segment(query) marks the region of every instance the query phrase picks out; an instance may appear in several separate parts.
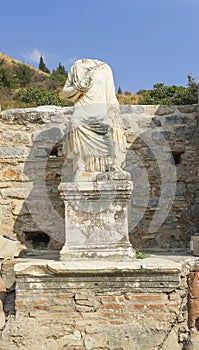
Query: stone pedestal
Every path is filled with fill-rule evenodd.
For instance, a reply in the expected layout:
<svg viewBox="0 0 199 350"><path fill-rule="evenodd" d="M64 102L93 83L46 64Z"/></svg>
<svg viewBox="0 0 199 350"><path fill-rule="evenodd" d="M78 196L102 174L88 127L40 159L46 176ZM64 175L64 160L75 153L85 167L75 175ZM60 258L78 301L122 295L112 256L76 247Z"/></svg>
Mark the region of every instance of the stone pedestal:
<svg viewBox="0 0 199 350"><path fill-rule="evenodd" d="M123 261L132 259L135 254L128 237L128 205L133 186L131 181L127 180L117 180L119 181L109 180L111 181L87 182L75 182L61 183L59 187L60 194L65 204L65 244L60 253L60 258L62 261L81 260L96 260L100 259L105 260L114 260Z"/></svg>

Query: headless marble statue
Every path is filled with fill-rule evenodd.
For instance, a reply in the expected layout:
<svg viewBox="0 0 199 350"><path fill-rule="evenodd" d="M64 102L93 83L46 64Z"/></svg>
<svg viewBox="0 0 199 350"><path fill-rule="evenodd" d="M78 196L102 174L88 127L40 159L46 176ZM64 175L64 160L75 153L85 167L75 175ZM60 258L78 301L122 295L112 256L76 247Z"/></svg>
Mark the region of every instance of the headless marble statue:
<svg viewBox="0 0 199 350"><path fill-rule="evenodd" d="M122 261L131 260L135 254L128 238L128 206L133 186L130 180L130 174L122 170L125 157L126 142L119 109L119 105L115 95L114 83L111 69L106 63L90 59L83 59L77 61L71 69L63 91L65 98L74 102L74 111L70 121L70 127L66 135L64 145L66 158L72 160L73 166L73 178L68 182L64 182L59 185L59 193L65 204L65 244L60 253L60 259L64 261L80 261L89 260Z"/></svg>
<svg viewBox="0 0 199 350"><path fill-rule="evenodd" d="M64 151L66 158L73 160L73 177L72 181L95 181L98 176L107 177L115 176L119 179L126 178L126 172L122 172L122 165L125 159L126 140L119 109L119 104L115 95L115 90L112 72L110 67L104 62L98 60L88 59L79 59L72 67L69 73L68 78L63 89L63 95L65 99L74 102L74 112L71 118L71 122L70 129L66 136L64 146Z"/></svg>

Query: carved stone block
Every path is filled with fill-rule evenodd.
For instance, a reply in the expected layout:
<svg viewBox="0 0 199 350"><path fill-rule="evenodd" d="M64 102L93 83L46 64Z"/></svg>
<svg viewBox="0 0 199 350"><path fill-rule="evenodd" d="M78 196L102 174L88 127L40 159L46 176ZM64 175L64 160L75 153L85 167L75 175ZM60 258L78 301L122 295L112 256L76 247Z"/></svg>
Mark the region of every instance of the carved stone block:
<svg viewBox="0 0 199 350"><path fill-rule="evenodd" d="M128 234L128 205L132 192L132 182L128 180L115 180L103 181L103 179L96 182L75 182L61 183L59 187L60 194L65 204L65 244L61 252L61 260L83 260L92 259L117 260L122 261L134 258L134 251L129 241Z"/></svg>

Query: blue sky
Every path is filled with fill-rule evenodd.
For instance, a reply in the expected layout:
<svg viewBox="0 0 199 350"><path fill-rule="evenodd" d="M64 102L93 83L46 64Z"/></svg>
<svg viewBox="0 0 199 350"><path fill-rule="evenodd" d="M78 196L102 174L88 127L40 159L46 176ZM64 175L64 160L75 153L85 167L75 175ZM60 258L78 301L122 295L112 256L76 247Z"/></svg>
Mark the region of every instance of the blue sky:
<svg viewBox="0 0 199 350"><path fill-rule="evenodd" d="M163 82L167 85L187 85L187 74L191 73L199 81L199 0L55 0L2 0L0 6L1 17L0 24L0 50L6 54L32 65L38 66L38 58L42 54L49 69L56 68L60 62L68 69L76 59L85 57L92 58L97 58L110 64L114 73L116 89L120 86L125 91L135 92L141 89L150 89L156 82Z"/></svg>

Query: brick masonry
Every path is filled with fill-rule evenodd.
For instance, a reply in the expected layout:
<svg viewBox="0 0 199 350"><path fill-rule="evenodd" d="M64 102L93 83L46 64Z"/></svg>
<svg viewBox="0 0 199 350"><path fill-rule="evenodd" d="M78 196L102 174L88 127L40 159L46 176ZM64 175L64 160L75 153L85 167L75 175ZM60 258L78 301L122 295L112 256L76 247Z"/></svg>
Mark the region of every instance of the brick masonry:
<svg viewBox="0 0 199 350"><path fill-rule="evenodd" d="M149 257L138 261L123 263L118 263L116 269L113 263L93 263L91 268L90 263L77 262L73 264L51 261L23 260L15 262L16 286L16 298L13 304L17 316L12 316L13 309L7 310L8 321L2 331L0 350L9 349L33 350L37 349L80 350L124 350L135 349L164 350L183 349L188 342L190 333L187 322L188 318L188 300L187 277L189 273L190 264L186 258L180 263L168 258ZM13 262L5 262L2 271L4 276L13 270Z"/></svg>

